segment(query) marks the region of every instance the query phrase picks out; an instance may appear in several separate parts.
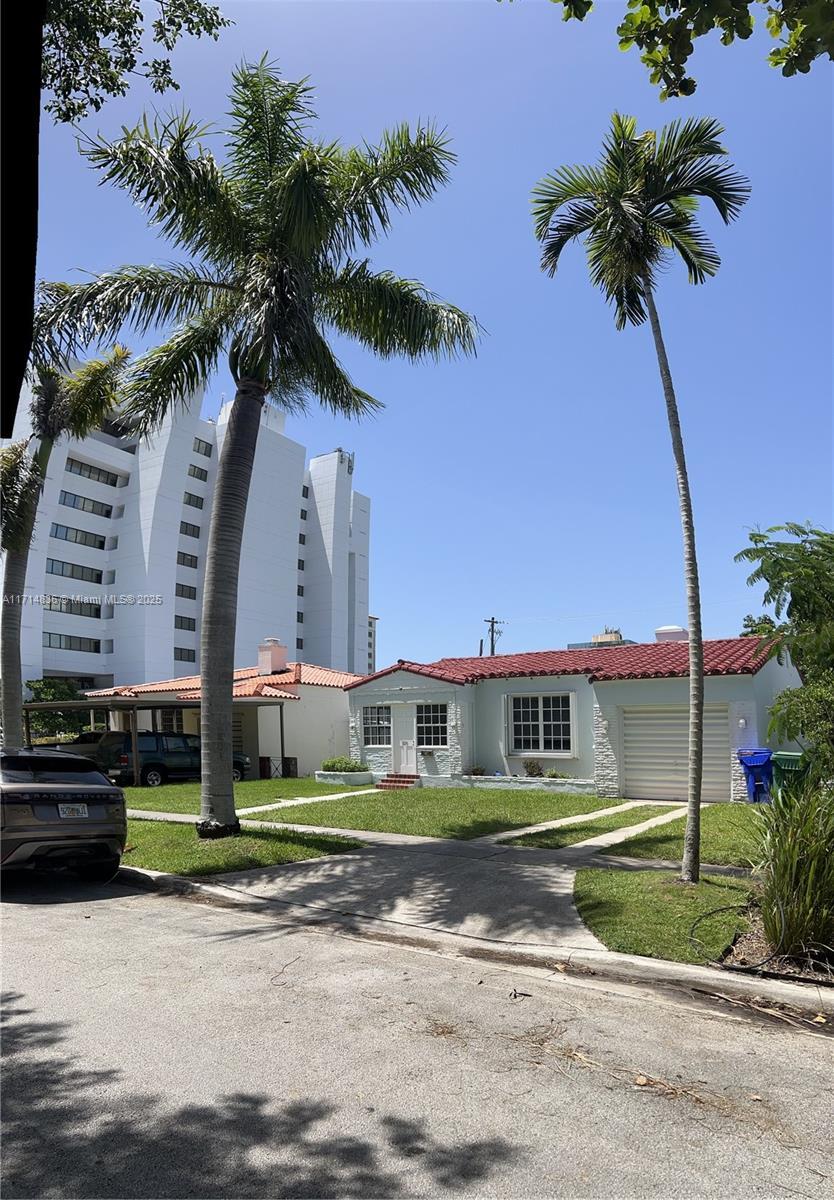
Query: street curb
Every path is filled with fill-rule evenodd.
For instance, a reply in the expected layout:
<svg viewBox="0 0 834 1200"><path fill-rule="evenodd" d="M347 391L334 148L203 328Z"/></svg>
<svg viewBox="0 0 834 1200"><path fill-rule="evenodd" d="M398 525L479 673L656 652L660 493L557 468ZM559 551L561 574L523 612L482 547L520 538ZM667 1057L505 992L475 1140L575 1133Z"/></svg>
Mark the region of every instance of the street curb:
<svg viewBox="0 0 834 1200"><path fill-rule="evenodd" d="M657 987L738 1000L767 1000L796 1009L834 1015L834 989L809 982L786 982L743 973L618 953L554 945L509 943L436 931L338 910L242 894L233 888L138 867L122 867L117 878L146 891L185 896L199 896L219 907L236 908L256 912L279 909L290 920L316 915L315 925L347 928L352 934L445 956L490 961L497 965L525 967L646 987Z"/></svg>

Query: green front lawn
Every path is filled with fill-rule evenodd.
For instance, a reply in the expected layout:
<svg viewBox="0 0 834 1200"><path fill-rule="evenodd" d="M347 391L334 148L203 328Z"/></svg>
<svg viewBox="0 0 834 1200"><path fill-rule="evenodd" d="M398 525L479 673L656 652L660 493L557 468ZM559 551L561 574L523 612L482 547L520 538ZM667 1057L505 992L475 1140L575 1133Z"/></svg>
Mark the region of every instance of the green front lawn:
<svg viewBox="0 0 834 1200"><path fill-rule="evenodd" d="M238 809L299 797L327 796L348 791L353 787L319 784L311 777L296 779L280 779L243 781L235 786L235 804ZM200 814L200 781L165 784L157 788L141 787L124 787L127 806L131 808L163 812Z"/></svg>
<svg viewBox="0 0 834 1200"><path fill-rule="evenodd" d="M620 828L636 825L648 819L662 815L667 810L658 806L644 806L597 817L591 816L587 820L563 827L521 835L505 844L535 847L549 849L557 849L575 844Z"/></svg>
<svg viewBox="0 0 834 1200"><path fill-rule="evenodd" d="M716 959L731 943L737 930L745 931L749 925L741 912L716 912L698 925L694 934L699 943L696 947L689 940L689 934L696 917L728 905L745 904L751 889L747 881L704 875L696 886L681 884L668 872L595 868L579 870L575 881L574 898L581 917L594 934L611 950L683 962L701 964Z"/></svg>
<svg viewBox="0 0 834 1200"><path fill-rule="evenodd" d="M316 858L357 848L361 843L347 838L276 830L250 830L240 836L214 840L199 840L193 825L142 819L128 821L127 844L122 865L146 868L186 876L196 876L237 871Z"/></svg>
<svg viewBox="0 0 834 1200"><path fill-rule="evenodd" d="M701 808L701 861L708 864L749 866L755 856L754 824L757 815L754 806L737 803L727 803ZM607 849L603 853L639 858L649 858L677 861L682 858L685 817L643 833Z"/></svg>
<svg viewBox="0 0 834 1200"><path fill-rule="evenodd" d="M253 814L253 819L331 827L461 839L470 839L501 831L583 813L610 806L612 802L595 797L531 791L442 788L416 788L399 791L389 791L308 805L301 805L271 813Z"/></svg>

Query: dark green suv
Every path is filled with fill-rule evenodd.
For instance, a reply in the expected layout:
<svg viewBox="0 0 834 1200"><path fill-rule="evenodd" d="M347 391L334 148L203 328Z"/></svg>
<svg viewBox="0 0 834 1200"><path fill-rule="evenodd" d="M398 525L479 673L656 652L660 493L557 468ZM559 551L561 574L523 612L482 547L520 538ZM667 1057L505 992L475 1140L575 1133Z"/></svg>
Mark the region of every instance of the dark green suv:
<svg viewBox="0 0 834 1200"><path fill-rule="evenodd" d="M139 732L137 736L140 765L140 777L143 785L153 787L162 785L168 780L199 779L201 774L200 736L194 734ZM91 754L110 778L123 785L133 783L133 764L130 733L114 731L104 734L96 747L87 749L85 753ZM233 755L233 781L238 782L245 778L251 767L250 757L236 751Z"/></svg>

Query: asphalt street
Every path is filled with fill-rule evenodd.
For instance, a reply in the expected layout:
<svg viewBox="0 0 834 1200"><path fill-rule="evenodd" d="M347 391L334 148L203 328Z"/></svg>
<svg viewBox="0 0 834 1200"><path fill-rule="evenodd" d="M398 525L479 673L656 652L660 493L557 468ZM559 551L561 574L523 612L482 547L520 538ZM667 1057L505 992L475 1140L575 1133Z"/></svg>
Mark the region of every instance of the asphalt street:
<svg viewBox="0 0 834 1200"><path fill-rule="evenodd" d="M434 955L269 916L113 886L95 891L71 883L27 878L7 883L3 913L3 1195L13 1197L398 1197L450 1195L519 1197L819 1197L834 1194L834 1039L707 1009L648 990Z"/></svg>

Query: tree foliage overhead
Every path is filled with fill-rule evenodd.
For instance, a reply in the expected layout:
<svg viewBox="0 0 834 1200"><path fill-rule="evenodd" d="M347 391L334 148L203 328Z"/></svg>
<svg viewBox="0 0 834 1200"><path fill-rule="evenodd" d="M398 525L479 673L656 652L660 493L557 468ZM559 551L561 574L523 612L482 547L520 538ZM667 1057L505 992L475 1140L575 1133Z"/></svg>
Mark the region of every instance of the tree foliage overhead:
<svg viewBox="0 0 834 1200"><path fill-rule="evenodd" d="M755 564L748 581L750 585L765 583L764 603L773 606L777 624L771 640L774 652L786 649L801 672L834 668L834 534L810 525L789 522L783 525L750 532L749 539L751 544L736 555L735 561Z"/></svg>
<svg viewBox="0 0 834 1200"><path fill-rule="evenodd" d="M744 617L740 636L744 637L753 636L761 638L766 637L774 633L777 627L774 619L768 614L762 614L758 615L748 614Z"/></svg>
<svg viewBox="0 0 834 1200"><path fill-rule="evenodd" d="M696 89L696 80L686 72L697 39L715 31L720 34L722 44L729 45L737 38L743 41L752 35L757 10L765 20L768 31L779 43L769 53L769 62L785 76L808 72L815 59L826 56L834 60L834 0L627 0L627 12L617 30L621 49L639 48L642 62L649 68L651 83L661 86L661 98L691 95ZM592 0L550 0L563 6L563 20L584 20L593 6Z"/></svg>
<svg viewBox="0 0 834 1200"><path fill-rule="evenodd" d="M141 0L48 0L43 34L42 87L52 95L45 107L59 122L73 122L100 108L108 97L126 95L132 76L145 76L156 93L178 88L168 56L183 35L218 37L219 30L231 24L215 5L199 0L154 0L155 15L147 31ZM151 46L157 46L166 53L152 56Z"/></svg>

